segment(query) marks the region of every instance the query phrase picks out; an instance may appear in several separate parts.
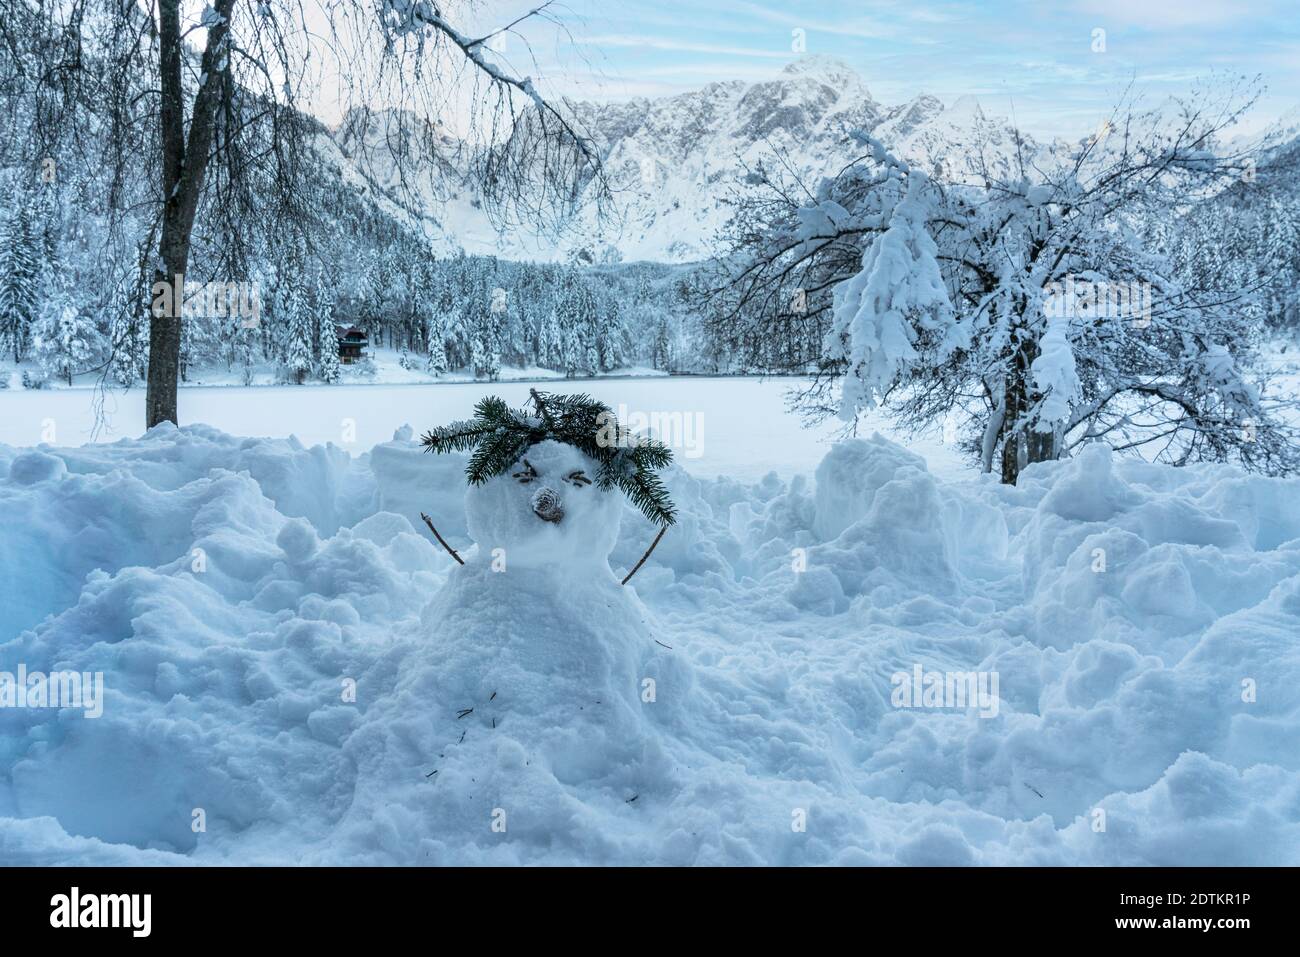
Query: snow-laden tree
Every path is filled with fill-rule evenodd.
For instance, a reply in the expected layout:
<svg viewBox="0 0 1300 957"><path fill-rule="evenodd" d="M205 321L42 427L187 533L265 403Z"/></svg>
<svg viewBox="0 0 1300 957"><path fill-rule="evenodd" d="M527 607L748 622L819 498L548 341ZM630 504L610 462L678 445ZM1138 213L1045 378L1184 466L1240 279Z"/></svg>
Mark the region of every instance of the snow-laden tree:
<svg viewBox="0 0 1300 957"><path fill-rule="evenodd" d="M434 326L430 332L429 343L429 349L425 367L426 371L436 376L443 376L448 370L448 360L444 341L440 327Z"/></svg>
<svg viewBox="0 0 1300 957"><path fill-rule="evenodd" d="M54 284L43 304L32 334L32 348L33 356L47 375L62 378L71 386L75 374L86 370L94 356L97 335L93 325L79 309L67 281Z"/></svg>
<svg viewBox="0 0 1300 957"><path fill-rule="evenodd" d="M124 313L114 319L111 329L111 358L109 362L108 371L114 381L122 386L129 387L144 379L147 371L148 327L146 318L142 315L134 316Z"/></svg>
<svg viewBox="0 0 1300 957"><path fill-rule="evenodd" d="M544 367L557 368L562 365L562 334L560 330L555 304L543 313L540 321L537 339L536 361Z"/></svg>
<svg viewBox="0 0 1300 957"><path fill-rule="evenodd" d="M1245 158L1221 151L1217 136L1250 102L1199 97L1175 109L1141 110L1126 102L1098 134L1068 148L1035 149L1007 174L975 154L968 177L948 183L935 183L865 133L858 137L868 147L857 161L803 196L787 183L768 176L765 195L741 207L712 326L722 347L763 367L815 371L818 381L803 398L813 414L837 413L853 422L860 410L882 402L903 427L917 432L949 419L958 425L963 445L1010 484L1027 463L1055 459L1082 443L1097 440L1162 461L1235 460L1250 468L1284 472L1297 466L1296 448L1254 363L1260 333L1238 301L1182 280L1167 258L1149 247L1151 224L1210 200L1243 173Z"/></svg>
<svg viewBox="0 0 1300 957"><path fill-rule="evenodd" d="M316 352L316 366L318 378L327 383L337 382L341 376L341 372L334 315L333 295L323 282L318 279L315 300Z"/></svg>
<svg viewBox="0 0 1300 957"><path fill-rule="evenodd" d="M482 329L474 336L471 348L471 355L470 364L472 373L476 379L496 380L499 376L500 370L500 357L498 348L492 333L486 329Z"/></svg>
<svg viewBox="0 0 1300 957"><path fill-rule="evenodd" d="M401 124L427 124L464 107L465 133L459 149L489 214L503 226L525 217L551 227L563 220L594 178L599 190L599 157L568 114L541 94L540 78L520 76L495 49L494 38L509 33L523 50L529 47L521 23L555 23L548 2L519 18L495 19L490 11L458 5L454 14L427 0L347 0L325 3L158 0L154 5L76 0L52 4L0 0L0 22L5 24L0 63L5 94L23 97L22 115L0 132L0 150L20 151L31 168L81 161L124 251L146 237L152 253L140 265L151 287L194 280L250 281L259 236L309 215L322 176L313 155L324 132L307 111L322 91L362 122L379 103ZM184 316L177 309L151 310L145 422L175 421ZM440 139L401 136L412 145L394 163L395 191L420 189L421 175L439 160ZM356 202L342 185L325 200Z"/></svg>
<svg viewBox="0 0 1300 957"><path fill-rule="evenodd" d="M34 229L31 205L26 197L20 193L10 197L8 213L0 230L0 333L5 347L16 363L21 361L28 347L32 328L39 314L42 282L41 269L41 243Z"/></svg>
<svg viewBox="0 0 1300 957"><path fill-rule="evenodd" d="M877 187L884 207L870 216L881 229L866 247L859 273L834 287L833 321L823 350L829 360L844 367L840 415L852 421L860 409L873 407L928 347L941 362L969 343L970 326L957 323L937 260L938 250L927 229L935 198L927 176L899 164L878 147L876 157L888 170ZM806 242L813 243L835 227L836 220L847 216L842 206L829 199L817 206L800 210Z"/></svg>
<svg viewBox="0 0 1300 957"><path fill-rule="evenodd" d="M1191 287L1215 292L1226 301L1234 301L1247 314L1277 331L1292 333L1300 322L1300 190L1296 174L1300 169L1300 150L1292 143L1285 149L1265 150L1251 176L1243 178L1210 201L1190 208L1176 219L1154 224L1153 239L1159 250L1169 257L1181 282Z"/></svg>
<svg viewBox="0 0 1300 957"><path fill-rule="evenodd" d="M599 353L597 371L611 371L627 365L627 330L624 325L622 308L617 295L604 290L597 302L598 313L594 331Z"/></svg>
<svg viewBox="0 0 1300 957"><path fill-rule="evenodd" d="M301 279L295 275L284 283L279 302L281 311L277 323L284 331L282 363L289 380L301 385L313 369L314 329L316 325Z"/></svg>
<svg viewBox="0 0 1300 957"><path fill-rule="evenodd" d="M570 267L565 277L563 289L556 306L556 321L561 332L563 345L562 364L567 375L592 374L600 370L598 339L598 310L596 296L576 268Z"/></svg>

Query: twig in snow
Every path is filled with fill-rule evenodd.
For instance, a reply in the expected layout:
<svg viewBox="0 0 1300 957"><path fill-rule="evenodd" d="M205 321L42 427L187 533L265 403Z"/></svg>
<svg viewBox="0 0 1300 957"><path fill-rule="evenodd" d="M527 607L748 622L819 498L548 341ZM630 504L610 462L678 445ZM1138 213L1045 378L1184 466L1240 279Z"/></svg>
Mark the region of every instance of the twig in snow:
<svg viewBox="0 0 1300 957"><path fill-rule="evenodd" d="M648 558L655 548L666 531L668 526L662 526L649 548L627 575L620 584L625 585L633 577L642 565Z"/></svg>
<svg viewBox="0 0 1300 957"><path fill-rule="evenodd" d="M426 514L421 512L421 517L435 536L437 540L459 564L464 565L464 561L458 554L442 537Z"/></svg>

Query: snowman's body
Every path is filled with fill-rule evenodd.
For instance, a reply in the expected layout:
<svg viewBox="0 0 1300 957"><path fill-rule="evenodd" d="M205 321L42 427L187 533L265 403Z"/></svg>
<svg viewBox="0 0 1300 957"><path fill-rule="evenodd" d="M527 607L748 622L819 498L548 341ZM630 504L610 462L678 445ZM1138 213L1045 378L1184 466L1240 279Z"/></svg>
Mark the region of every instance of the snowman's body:
<svg viewBox="0 0 1300 957"><path fill-rule="evenodd" d="M467 524L476 544L421 615L429 645L426 668L406 681L406 702L421 700L445 745L440 752L438 786L442 800L456 803L459 813L479 813L486 793L496 802L540 800L521 796L532 790L562 787L601 788L620 801L670 783L672 774L655 726L676 709L664 696L669 689L680 699L688 680L679 657L656 641L648 612L631 589L622 587L607 562L616 541L623 506L619 492L595 484L595 465L572 446L550 441L532 446L515 468L467 491Z"/></svg>

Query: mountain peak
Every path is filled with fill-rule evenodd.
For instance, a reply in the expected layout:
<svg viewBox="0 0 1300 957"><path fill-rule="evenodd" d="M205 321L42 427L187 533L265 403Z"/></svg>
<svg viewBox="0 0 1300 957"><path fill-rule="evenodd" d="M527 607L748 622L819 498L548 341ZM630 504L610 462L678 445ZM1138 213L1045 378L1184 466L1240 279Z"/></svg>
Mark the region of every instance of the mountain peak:
<svg viewBox="0 0 1300 957"><path fill-rule="evenodd" d="M959 97L949 106L944 111L945 118L954 120L983 118L984 114L978 98L973 95L967 94Z"/></svg>
<svg viewBox="0 0 1300 957"><path fill-rule="evenodd" d="M785 65L781 72L784 76L795 77L805 77L826 83L840 89L863 86L863 82L859 74L846 62L836 57L823 54L805 54Z"/></svg>

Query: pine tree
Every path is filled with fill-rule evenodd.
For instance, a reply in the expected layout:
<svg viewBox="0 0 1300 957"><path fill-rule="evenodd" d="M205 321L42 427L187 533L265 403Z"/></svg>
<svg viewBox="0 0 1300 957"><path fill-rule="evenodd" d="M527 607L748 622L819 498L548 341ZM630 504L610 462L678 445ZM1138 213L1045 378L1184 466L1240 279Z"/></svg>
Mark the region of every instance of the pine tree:
<svg viewBox="0 0 1300 957"><path fill-rule="evenodd" d="M93 354L95 335L94 327L77 308L67 282L58 285L46 301L33 331L32 342L34 356L46 374L63 378L70 387L75 372L86 367Z"/></svg>
<svg viewBox="0 0 1300 957"><path fill-rule="evenodd" d="M281 303L283 314L281 318L285 333L283 364L291 379L301 385L312 368L312 319L299 276L292 276L284 285L284 293Z"/></svg>
<svg viewBox="0 0 1300 957"><path fill-rule="evenodd" d="M555 309L552 305L543 315L539 326L536 362L540 365L552 369L563 368L561 336Z"/></svg>
<svg viewBox="0 0 1300 957"><path fill-rule="evenodd" d="M0 333L16 363L22 361L29 341L32 326L38 315L40 268L40 243L34 231L30 203L20 194L12 199L11 212L0 233Z"/></svg>
<svg viewBox="0 0 1300 957"><path fill-rule="evenodd" d="M671 336L667 319L662 317L656 322L653 349L653 362L656 369L671 371Z"/></svg>
<svg viewBox="0 0 1300 957"><path fill-rule="evenodd" d="M616 295L607 295L600 304L599 331L597 337L600 353L599 371L612 371L627 365L627 360L624 345L626 336L621 309Z"/></svg>
<svg viewBox="0 0 1300 957"><path fill-rule="evenodd" d="M444 375L448 370L448 361L444 342L440 334L436 334L430 341L428 358L426 362L426 371L437 376Z"/></svg>
<svg viewBox="0 0 1300 957"><path fill-rule="evenodd" d="M485 329L480 331L474 338L472 348L472 371L476 379L494 381L499 377L500 369L500 355L495 343L489 331Z"/></svg>
<svg viewBox="0 0 1300 957"><path fill-rule="evenodd" d="M556 307L556 320L562 335L562 366L569 377L584 373L589 374L600 371L596 300L589 286L577 271L571 268L566 274Z"/></svg>
<svg viewBox="0 0 1300 957"><path fill-rule="evenodd" d="M580 371L581 347L578 332L574 326L564 330L562 334L561 359L560 365L566 376L573 379Z"/></svg>
<svg viewBox="0 0 1300 957"><path fill-rule="evenodd" d="M425 306L424 335L427 348L427 356L425 366L426 371L436 376L441 376L448 371L448 358L446 350L444 329L436 301L432 299ZM436 280L431 288L436 288Z"/></svg>
<svg viewBox="0 0 1300 957"><path fill-rule="evenodd" d="M147 367L148 345L148 327L145 319L122 315L114 319L111 329L111 348L112 352L111 373L115 381L124 386L131 386L145 377Z"/></svg>
<svg viewBox="0 0 1300 957"><path fill-rule="evenodd" d="M320 379L327 383L337 382L341 375L341 371L338 352L338 342L334 323L332 298L322 284L318 284L316 298L317 348L318 353L317 366L317 373Z"/></svg>

